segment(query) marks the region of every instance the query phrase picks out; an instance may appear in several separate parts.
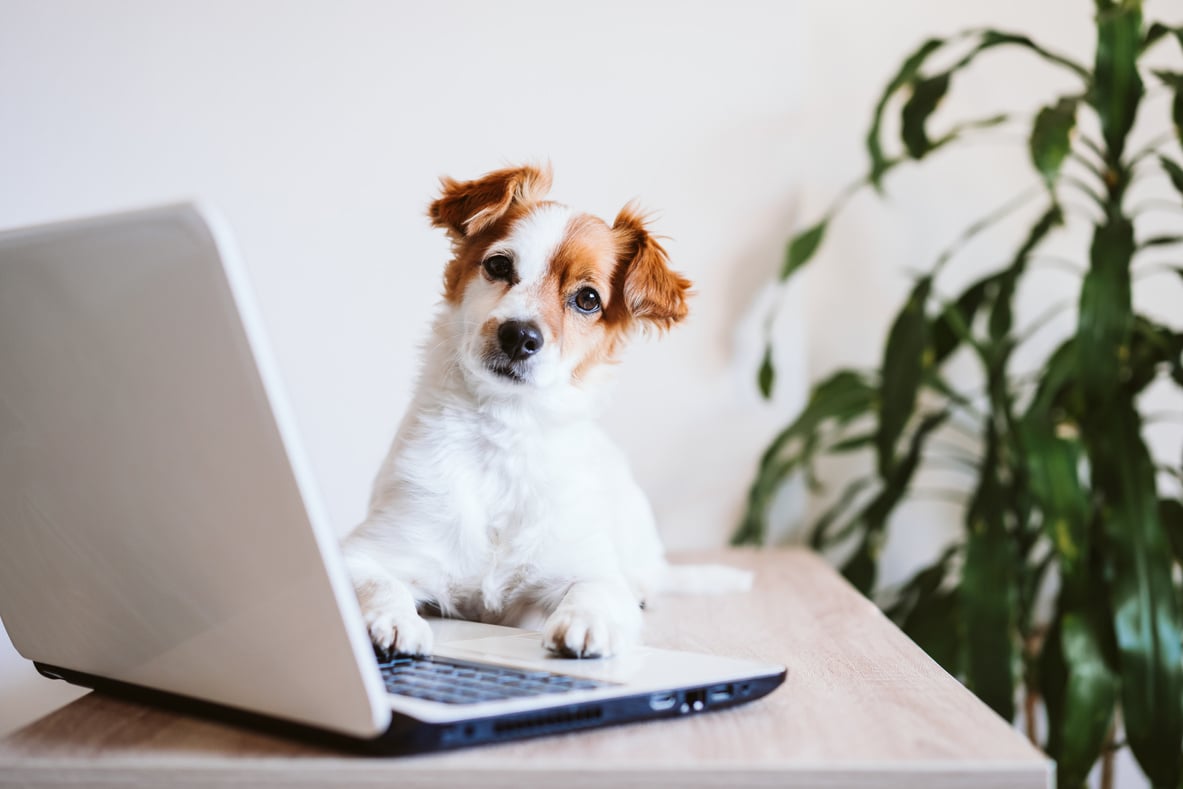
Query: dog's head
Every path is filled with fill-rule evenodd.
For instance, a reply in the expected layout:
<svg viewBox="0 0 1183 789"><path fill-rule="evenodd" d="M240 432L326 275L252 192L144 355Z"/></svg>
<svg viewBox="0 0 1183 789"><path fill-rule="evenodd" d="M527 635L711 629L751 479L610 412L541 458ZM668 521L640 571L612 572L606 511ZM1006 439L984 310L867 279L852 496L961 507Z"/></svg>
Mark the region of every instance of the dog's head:
<svg viewBox="0 0 1183 789"><path fill-rule="evenodd" d="M459 361L473 378L494 388L518 390L580 384L597 366L614 361L626 338L638 327L668 328L686 316L689 281L670 269L666 253L646 228L646 219L632 204L624 207L611 225L598 218L545 199L551 183L550 167L523 166L496 171L468 183L442 178L442 194L428 209L433 224L447 231L453 246L453 256L444 273L444 294L458 330Z"/></svg>

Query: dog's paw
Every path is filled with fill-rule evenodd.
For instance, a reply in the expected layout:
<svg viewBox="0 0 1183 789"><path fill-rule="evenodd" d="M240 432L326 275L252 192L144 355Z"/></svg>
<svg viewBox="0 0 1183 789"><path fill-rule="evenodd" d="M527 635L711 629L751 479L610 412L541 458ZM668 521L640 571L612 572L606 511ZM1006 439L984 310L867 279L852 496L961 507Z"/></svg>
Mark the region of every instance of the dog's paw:
<svg viewBox="0 0 1183 789"><path fill-rule="evenodd" d="M397 654L406 655L429 655L433 650L433 633L428 623L416 613L407 614L397 610L380 608L368 610L363 612L370 637L376 652L380 657L387 658Z"/></svg>
<svg viewBox="0 0 1183 789"><path fill-rule="evenodd" d="M577 658L589 658L608 657L618 653L636 641L636 636L599 611L569 609L560 609L550 616L543 628L543 645L548 651L564 657Z"/></svg>

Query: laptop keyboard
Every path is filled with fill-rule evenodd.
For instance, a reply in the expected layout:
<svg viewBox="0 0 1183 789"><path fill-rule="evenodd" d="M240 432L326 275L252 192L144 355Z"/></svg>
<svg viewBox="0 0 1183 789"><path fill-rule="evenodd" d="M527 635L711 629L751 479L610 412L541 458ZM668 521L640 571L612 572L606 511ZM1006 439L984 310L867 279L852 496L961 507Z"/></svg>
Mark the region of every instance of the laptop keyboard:
<svg viewBox="0 0 1183 789"><path fill-rule="evenodd" d="M551 694L604 687L607 683L543 671L531 671L484 664L469 663L437 657L399 657L389 660L380 660L379 665L387 691L394 694L450 704L465 704Z"/></svg>

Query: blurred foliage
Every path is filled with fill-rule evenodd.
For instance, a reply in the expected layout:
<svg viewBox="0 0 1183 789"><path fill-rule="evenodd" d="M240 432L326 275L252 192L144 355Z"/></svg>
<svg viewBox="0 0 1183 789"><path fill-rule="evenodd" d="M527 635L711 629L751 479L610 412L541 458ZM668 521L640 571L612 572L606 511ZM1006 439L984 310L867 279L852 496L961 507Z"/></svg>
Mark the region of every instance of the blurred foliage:
<svg viewBox="0 0 1183 789"><path fill-rule="evenodd" d="M813 489L822 487L814 465L823 456L862 451L874 453L874 472L850 482L810 529L814 548L844 553L843 572L863 593L872 594L890 516L915 490L913 479L925 464L962 467L974 482L959 539L898 589L878 591L888 614L924 649L1001 715L1013 720L1017 698L1044 705L1047 715L1046 751L1057 760L1059 787L1079 787L1110 742L1119 710L1129 748L1154 786L1180 787L1183 737L1183 668L1180 639L1183 503L1177 498L1183 466L1156 466L1143 440L1138 397L1154 380L1170 380L1183 388L1183 333L1141 315L1131 301L1131 272L1143 251L1183 243L1183 235L1138 238L1139 213L1125 204L1134 178L1165 177L1183 199L1183 71L1145 70L1140 61L1156 45L1183 49L1183 28L1143 21L1140 0L1096 0L1096 57L1090 66L1055 53L1020 34L980 28L926 41L907 57L876 105L866 142L869 172L816 221L788 242L781 282L806 266L822 246L830 222L850 196L866 185L879 191L894 167L926 158L970 132L985 134L1009 116L974 119L934 135L929 119L960 71L994 48L1021 48L1070 75L1076 87L1035 112L1027 137L1031 162L1047 205L1012 258L950 299L940 297L937 280L959 247L1029 203L1030 191L971 226L914 286L891 325L877 371L840 370L814 386L804 410L774 438L761 460L734 543L764 543L773 497L790 478L803 474ZM1012 365L1014 353L1032 333L1014 328L1014 296L1043 242L1066 226L1065 195L1082 196L1096 211L1084 212L1093 238L1079 290L1077 323L1034 376L1017 374ZM1130 154L1126 144L1148 85L1170 93L1174 135ZM949 361L960 352L980 367L983 386L961 392L947 379ZM900 106L900 155L886 154L882 120L891 107ZM972 449L929 440L952 423L972 431ZM774 391L775 369L770 339L756 381L765 398ZM1051 616L1035 614L1041 589L1056 594ZM1100 138L1079 133L1078 118L1094 114ZM1159 273L1183 275L1183 267L1159 266ZM942 56L952 67L931 68Z"/></svg>

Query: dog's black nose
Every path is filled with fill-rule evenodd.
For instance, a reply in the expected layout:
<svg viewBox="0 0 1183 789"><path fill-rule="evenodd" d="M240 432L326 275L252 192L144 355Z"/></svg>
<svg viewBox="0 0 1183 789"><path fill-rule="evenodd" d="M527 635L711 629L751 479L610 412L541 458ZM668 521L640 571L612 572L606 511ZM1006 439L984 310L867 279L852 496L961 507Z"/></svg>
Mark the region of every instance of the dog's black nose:
<svg viewBox="0 0 1183 789"><path fill-rule="evenodd" d="M519 361L527 358L538 352L542 347L544 343L542 335L537 324L531 321L507 321L498 328L498 339L501 348L512 361Z"/></svg>

